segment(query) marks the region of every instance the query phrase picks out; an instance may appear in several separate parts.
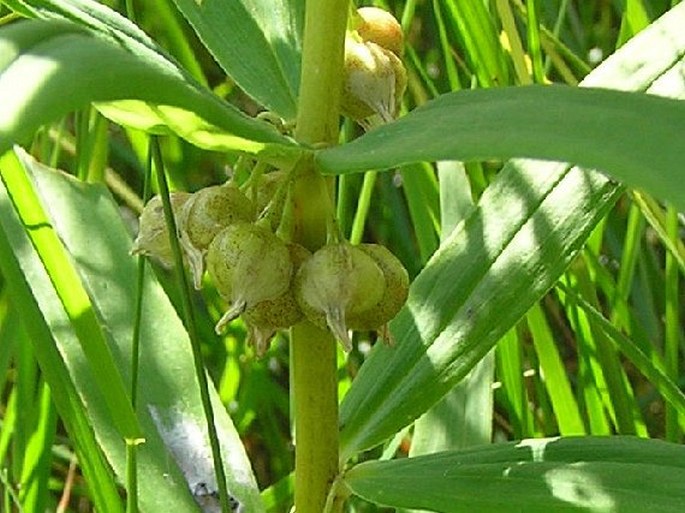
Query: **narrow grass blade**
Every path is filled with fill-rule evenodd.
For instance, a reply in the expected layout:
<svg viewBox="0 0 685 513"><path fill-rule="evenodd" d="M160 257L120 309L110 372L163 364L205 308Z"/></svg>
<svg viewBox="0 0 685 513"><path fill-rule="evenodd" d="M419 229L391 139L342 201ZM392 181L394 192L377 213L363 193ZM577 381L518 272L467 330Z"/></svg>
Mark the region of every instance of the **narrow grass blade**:
<svg viewBox="0 0 685 513"><path fill-rule="evenodd" d="M529 438L535 435L532 413L530 407L531 403L525 382L523 356L521 344L516 330L512 329L498 341L495 351L496 357L497 375L502 386L497 392L503 399L504 406L508 414L507 417L512 425L514 438L518 439Z"/></svg>
<svg viewBox="0 0 685 513"><path fill-rule="evenodd" d="M681 484L685 477L685 450L682 446L657 440L644 440L628 437L571 437L566 438L526 440L516 443L499 444L463 451L453 451L407 459L361 463L345 474L344 481L352 492L379 504L395 507L418 507L446 513L486 513L498 511L523 511L534 513L591 511L595 512L636 513L651 511L677 513L685 509L685 489Z"/></svg>
<svg viewBox="0 0 685 513"><path fill-rule="evenodd" d="M456 39L462 41L470 64L470 68L474 70L480 84L484 87L496 85L505 85L510 83L509 72L504 52L500 44L498 32L488 8L484 2L459 2L440 0L444 7L443 11L446 26L454 32Z"/></svg>
<svg viewBox="0 0 685 513"><path fill-rule="evenodd" d="M35 428L28 443L23 459L23 468L20 483L20 500L25 511L33 511L40 512L46 510L48 503L48 482L51 472L52 448L57 427L57 415L50 390L46 383L42 381L36 403L36 417Z"/></svg>
<svg viewBox="0 0 685 513"><path fill-rule="evenodd" d="M527 315L526 320L539 362L541 377L544 383L546 391L550 398L551 404L560 433L565 436L574 435L582 435L586 433L585 427L563 362L556 346L551 330L541 306L537 304L531 308Z"/></svg>

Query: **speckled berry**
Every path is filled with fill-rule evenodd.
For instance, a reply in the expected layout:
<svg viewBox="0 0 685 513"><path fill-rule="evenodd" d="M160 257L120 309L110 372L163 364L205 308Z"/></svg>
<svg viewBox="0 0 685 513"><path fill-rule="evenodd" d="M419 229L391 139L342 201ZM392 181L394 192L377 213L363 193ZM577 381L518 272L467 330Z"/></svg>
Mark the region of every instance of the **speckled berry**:
<svg viewBox="0 0 685 513"><path fill-rule="evenodd" d="M267 228L260 224L237 222L219 232L209 246L207 254L207 269L221 295L229 301L230 306L216 326L217 332L222 331L224 326L246 310L263 301L274 299L286 292L290 285L293 267L287 246Z"/></svg>
<svg viewBox="0 0 685 513"><path fill-rule="evenodd" d="M173 258L166 221L164 217L162 200L160 196L154 196L146 204L139 219L139 232L134 242L131 250L131 254L141 254L155 259L168 268L173 267ZM172 192L169 197L175 217L178 218L178 212L192 195L186 192Z"/></svg>
<svg viewBox="0 0 685 513"><path fill-rule="evenodd" d="M248 343L254 347L258 356L263 356L269 346L270 341L279 329L286 329L303 320L304 316L295 298L292 286L283 293L277 297L259 302L245 311L242 316L248 331ZM293 266L293 276L311 255L307 249L297 243L286 243Z"/></svg>
<svg viewBox="0 0 685 513"><path fill-rule="evenodd" d="M320 249L302 265L295 277L295 296L303 312L311 322L323 328L327 326L340 341L346 350L351 350L351 342L348 332L347 317L361 314L369 309L374 308L382 298L386 285L382 271L373 258L356 246L344 242L328 245Z"/></svg>

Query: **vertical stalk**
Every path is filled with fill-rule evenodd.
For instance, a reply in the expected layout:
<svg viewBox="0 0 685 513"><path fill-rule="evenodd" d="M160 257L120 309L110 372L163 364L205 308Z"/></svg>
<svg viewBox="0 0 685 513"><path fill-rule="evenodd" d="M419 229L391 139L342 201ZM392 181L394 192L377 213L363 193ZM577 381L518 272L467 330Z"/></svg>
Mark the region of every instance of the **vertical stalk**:
<svg viewBox="0 0 685 513"><path fill-rule="evenodd" d="M170 195L160 148L158 140L153 138L151 142L152 157L157 178L157 182L163 204L164 214L167 224L180 291L180 296L184 322L190 339L196 376L199 384L200 396L207 424L209 442L218 489L221 513L227 513L231 511L224 467L221 455L221 449L214 418L213 408L209 392L209 384L203 362L194 309L191 303L191 294L190 285L185 273L179 241L176 236L177 232L176 226L169 196Z"/></svg>
<svg viewBox="0 0 685 513"><path fill-rule="evenodd" d="M330 487L339 471L337 390L335 341L330 334L304 321L291 329L291 384L295 405L296 458L295 479L295 505L298 513L323 513ZM344 42L349 0L309 0L306 4L301 83L295 138L302 143L332 145L338 142L339 108L344 56ZM313 251L326 243L326 224L332 213L331 184L318 172L312 159L304 159L292 192L295 220L294 239Z"/></svg>

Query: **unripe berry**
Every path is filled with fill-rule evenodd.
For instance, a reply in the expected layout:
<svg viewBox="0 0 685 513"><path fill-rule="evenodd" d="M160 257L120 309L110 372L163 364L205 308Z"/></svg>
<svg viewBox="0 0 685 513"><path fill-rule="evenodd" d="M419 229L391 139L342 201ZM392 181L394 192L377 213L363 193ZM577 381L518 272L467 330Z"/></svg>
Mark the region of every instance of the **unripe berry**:
<svg viewBox="0 0 685 513"><path fill-rule="evenodd" d="M275 298L262 301L247 309L242 316L248 331L248 343L254 346L257 356L263 356L268 348L270 342L277 330L288 328L304 319L304 316L295 298L292 283L290 287L282 294ZM297 243L286 243L293 267L293 276L301 266L311 255L307 249Z"/></svg>
<svg viewBox="0 0 685 513"><path fill-rule="evenodd" d="M283 241L277 237L261 224L252 224L238 221L219 232L209 246L207 253L207 269L221 295L230 302L230 307L216 325L217 332L221 332L225 325L246 310L263 301L276 298L285 292L290 286L293 267L288 249Z"/></svg>
<svg viewBox="0 0 685 513"><path fill-rule="evenodd" d="M355 330L376 330L381 328L397 314L406 301L408 293L409 283L408 273L400 261L386 247L376 244L362 244L358 247L372 258L381 269L386 283L382 298L373 307L362 312L350 315L347 319L349 328Z"/></svg>
<svg viewBox="0 0 685 513"><path fill-rule="evenodd" d="M403 95L406 88L406 71L402 62L394 53L373 42L366 42L360 41L352 35L348 35L345 44L345 58L344 81L341 102L341 110L344 114L361 123L376 114L384 122L389 122L395 119Z"/></svg>
<svg viewBox="0 0 685 513"><path fill-rule="evenodd" d="M351 350L351 341L349 337L346 317L359 315L375 306L382 299L386 285L382 271L373 258L356 246L344 242L328 245L320 249L302 265L295 278L295 296L305 316L313 323L325 329L326 325L341 342L346 350Z"/></svg>
<svg viewBox="0 0 685 513"><path fill-rule="evenodd" d="M372 42L377 44L391 51L397 56L401 58L403 53L403 34L401 26L395 17L390 13L382 9L375 7L363 7L356 10L361 22L356 28L357 32L363 41Z"/></svg>
<svg viewBox="0 0 685 513"><path fill-rule="evenodd" d="M139 232L134 242L131 250L131 254L140 254L154 258L167 268L171 268L173 264L173 257L166 222L164 216L162 200L160 196L154 196L146 204L139 219ZM177 219L178 212L192 195L186 192L171 192L170 199L172 211Z"/></svg>
<svg viewBox="0 0 685 513"><path fill-rule="evenodd" d="M194 193L184 206L179 215L179 229L183 248L188 257L195 288L199 289L204 268L204 256L210 243L222 229L238 221L250 222L255 219L255 209L253 204L238 188L235 184L229 182L222 185L206 187Z"/></svg>

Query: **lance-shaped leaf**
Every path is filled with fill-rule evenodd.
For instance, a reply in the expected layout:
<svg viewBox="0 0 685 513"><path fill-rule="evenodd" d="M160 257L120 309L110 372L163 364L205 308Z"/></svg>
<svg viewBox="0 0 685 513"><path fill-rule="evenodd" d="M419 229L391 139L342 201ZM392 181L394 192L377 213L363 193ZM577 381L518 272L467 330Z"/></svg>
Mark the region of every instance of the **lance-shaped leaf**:
<svg viewBox="0 0 685 513"><path fill-rule="evenodd" d="M629 437L580 437L576 438L540 439L485 446L470 450L446 452L400 460L367 462L357 466L345 474L344 482L352 492L376 503L399 508L423 508L444 513L481 513L515 511L531 513L564 512L588 512L639 513L645 511L658 511L662 513L677 513L685 509L685 489L682 485L685 474L685 449L681 445Z"/></svg>
<svg viewBox="0 0 685 513"><path fill-rule="evenodd" d="M343 458L379 443L415 419L458 382L558 279L599 220L613 204L622 190L604 175L563 164L515 161L509 163L484 193L477 207L454 231L412 284L407 305L389 326L397 343L394 347L377 346L355 380L341 407L341 452ZM416 114L436 142L422 139L419 123L401 121L370 133L351 145L320 152L318 161L339 173L360 167L382 167L408 161L426 159L464 158L470 150L473 156L482 156L483 142L469 137L455 141L453 134L465 120L445 118L436 113L437 118L429 119L421 113ZM625 87L676 96L685 96L682 72L685 37L681 29L685 18L685 5L681 4L632 40L588 77L585 83L592 86ZM667 168L648 167L659 175L649 179L663 182L659 189L683 190L683 156L677 135L662 131L660 145L648 148L655 162L674 164ZM599 148L589 149L587 160L575 146L584 136L568 140L558 137L565 129L549 127L547 132L537 132L538 142L525 141L526 148L539 148L539 156L562 159L576 154L587 163L600 163ZM608 168L615 174L629 176L636 168L616 148L628 150L624 142L608 137L617 147L606 151L614 157ZM520 136L489 132L476 126L475 130L499 150L488 155L502 158L510 155L498 139L522 141ZM656 98L639 97L635 105L658 105L657 112L669 105L682 114L682 103ZM546 93L547 89L527 89L520 98ZM614 98L612 92L594 91L588 97ZM679 120L664 112L665 119L679 127L685 117ZM405 128L418 138L409 148ZM559 153L547 154L541 149L550 143ZM606 121L616 131L624 129ZM676 199L682 204L685 193ZM544 109L543 102L533 108ZM439 121L438 130L431 125Z"/></svg>
<svg viewBox="0 0 685 513"><path fill-rule="evenodd" d="M682 170L684 161L681 142L674 134L685 133L685 102L638 93L560 86L529 86L507 88L466 90L447 94L419 108L396 122L372 131L349 144L323 151L318 156L318 160L328 171L338 173L390 167L412 162L450 159L467 160L505 159L523 157L570 162L608 172L615 178L633 186L643 188L685 211L685 183Z"/></svg>
<svg viewBox="0 0 685 513"><path fill-rule="evenodd" d="M255 153L266 150L294 148L294 143L267 124L250 118L199 85L162 53L151 48L152 41L142 42L122 32L104 35L70 22L31 20L16 23L0 29L0 107L0 152L6 151L13 142L27 138L41 125L94 102L107 102L119 100L141 100L134 113L140 120L140 127L158 131L167 126L192 142L204 147L219 149L236 149ZM138 126L133 115L126 118L134 126Z"/></svg>

